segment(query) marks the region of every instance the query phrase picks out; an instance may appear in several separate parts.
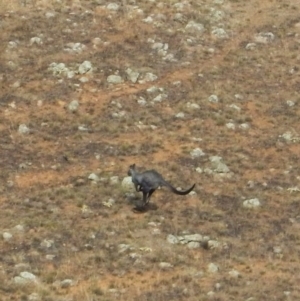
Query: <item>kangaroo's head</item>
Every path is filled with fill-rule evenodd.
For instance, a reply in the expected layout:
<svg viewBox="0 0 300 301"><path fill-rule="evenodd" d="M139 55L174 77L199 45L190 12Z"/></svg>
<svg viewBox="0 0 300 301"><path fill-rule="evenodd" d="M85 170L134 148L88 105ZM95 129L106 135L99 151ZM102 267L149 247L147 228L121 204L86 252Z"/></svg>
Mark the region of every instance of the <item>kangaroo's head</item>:
<svg viewBox="0 0 300 301"><path fill-rule="evenodd" d="M135 172L135 164L133 164L129 166L128 175L128 176L132 176Z"/></svg>

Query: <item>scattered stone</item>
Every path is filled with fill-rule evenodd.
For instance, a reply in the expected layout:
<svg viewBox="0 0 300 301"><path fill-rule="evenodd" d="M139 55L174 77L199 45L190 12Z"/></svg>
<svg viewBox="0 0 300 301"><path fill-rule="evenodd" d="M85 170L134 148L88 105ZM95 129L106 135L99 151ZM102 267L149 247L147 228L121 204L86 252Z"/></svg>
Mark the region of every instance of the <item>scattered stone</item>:
<svg viewBox="0 0 300 301"><path fill-rule="evenodd" d="M119 244L118 247L118 253L123 253L128 250L133 250L133 248L128 244Z"/></svg>
<svg viewBox="0 0 300 301"><path fill-rule="evenodd" d="M113 84L118 84L123 83L123 80L121 76L117 75L109 75L107 78L107 82Z"/></svg>
<svg viewBox="0 0 300 301"><path fill-rule="evenodd" d="M184 235L183 237L185 241L190 242L192 241L197 242L202 242L203 240L203 236L199 234L186 234L188 235Z"/></svg>
<svg viewBox="0 0 300 301"><path fill-rule="evenodd" d="M30 283L36 283L37 281L37 277L33 274L29 272L25 271L19 274L19 276L14 277L14 281L16 284L23 285Z"/></svg>
<svg viewBox="0 0 300 301"><path fill-rule="evenodd" d="M86 46L81 43L78 42L74 43L70 42L72 43L68 43L64 49L64 51L69 52L67 53L75 54L82 53L86 48Z"/></svg>
<svg viewBox="0 0 300 301"><path fill-rule="evenodd" d="M246 50L254 50L256 47L256 43L248 43L245 47Z"/></svg>
<svg viewBox="0 0 300 301"><path fill-rule="evenodd" d="M121 186L125 191L135 191L135 188L133 183L132 180L131 176L126 176L128 177L124 177L122 181Z"/></svg>
<svg viewBox="0 0 300 301"><path fill-rule="evenodd" d="M236 126L235 125L233 122L228 122L230 123L226 123L226 127L229 129L230 129L234 130Z"/></svg>
<svg viewBox="0 0 300 301"><path fill-rule="evenodd" d="M165 99L167 98L167 94L160 94L156 96L153 100L155 102L161 102Z"/></svg>
<svg viewBox="0 0 300 301"><path fill-rule="evenodd" d="M65 279L61 281L60 284L61 288L67 288L74 285L74 281L71 279Z"/></svg>
<svg viewBox="0 0 300 301"><path fill-rule="evenodd" d="M115 200L112 198L111 198L106 202L107 201L102 202L103 205L109 208L110 208L115 204Z"/></svg>
<svg viewBox="0 0 300 301"><path fill-rule="evenodd" d="M18 44L18 42L16 41L10 41L7 46L7 48L12 49L17 48Z"/></svg>
<svg viewBox="0 0 300 301"><path fill-rule="evenodd" d="M28 296L28 300L31 301L38 301L42 300L42 299L38 293L32 293Z"/></svg>
<svg viewBox="0 0 300 301"><path fill-rule="evenodd" d="M114 176L110 177L110 183L111 185L115 185L119 184L119 177L117 176Z"/></svg>
<svg viewBox="0 0 300 301"><path fill-rule="evenodd" d="M52 247L52 246L54 243L54 241L52 240L45 239L41 242L40 246L43 248L48 248Z"/></svg>
<svg viewBox="0 0 300 301"><path fill-rule="evenodd" d="M219 99L217 95L212 95L208 97L208 101L214 103L218 103L219 101Z"/></svg>
<svg viewBox="0 0 300 301"><path fill-rule="evenodd" d="M214 240L208 240L207 245L209 249L217 249L220 245L220 243L218 241Z"/></svg>
<svg viewBox="0 0 300 301"><path fill-rule="evenodd" d="M24 226L20 224L19 224L15 226L14 229L20 232L23 232L24 230Z"/></svg>
<svg viewBox="0 0 300 301"><path fill-rule="evenodd" d="M44 257L48 260L51 261L57 256L52 254L51 254L48 254Z"/></svg>
<svg viewBox="0 0 300 301"><path fill-rule="evenodd" d="M208 268L207 266L207 271L210 273L215 273L219 271L219 267L215 264L213 263L209 263Z"/></svg>
<svg viewBox="0 0 300 301"><path fill-rule="evenodd" d="M187 244L187 245L189 249L195 249L200 247L201 246L199 242L193 241L192 241Z"/></svg>
<svg viewBox="0 0 300 301"><path fill-rule="evenodd" d="M178 244L179 243L179 239L175 236L171 234L170 233L167 237L167 241L172 244Z"/></svg>
<svg viewBox="0 0 300 301"><path fill-rule="evenodd" d="M199 167L198 167L195 169L197 173L203 173L203 169Z"/></svg>
<svg viewBox="0 0 300 301"><path fill-rule="evenodd" d="M188 102L186 106L191 109L195 109L194 110L200 109L200 106L196 103L192 103Z"/></svg>
<svg viewBox="0 0 300 301"><path fill-rule="evenodd" d="M200 148L197 148L193 149L190 153L190 154L193 159L196 158L206 155L205 154Z"/></svg>
<svg viewBox="0 0 300 301"><path fill-rule="evenodd" d="M100 178L94 173L91 173L88 177L88 179L95 182L99 182Z"/></svg>
<svg viewBox="0 0 300 301"><path fill-rule="evenodd" d="M240 274L237 270L232 269L234 270L229 271L228 273L231 277L236 278L237 278L241 275Z"/></svg>
<svg viewBox="0 0 300 301"><path fill-rule="evenodd" d="M137 101L138 104L142 106L145 106L147 103L148 102L144 99L146 98L140 97Z"/></svg>
<svg viewBox="0 0 300 301"><path fill-rule="evenodd" d="M140 73L129 68L128 67L125 71L129 80L134 83L136 83L140 74Z"/></svg>
<svg viewBox="0 0 300 301"><path fill-rule="evenodd" d="M273 247L273 251L275 254L279 254L282 253L282 248L278 246L274 246L276 247Z"/></svg>
<svg viewBox="0 0 300 301"><path fill-rule="evenodd" d="M78 69L79 74L83 74L90 73L93 71L92 63L89 61L85 61L81 64L80 65Z"/></svg>
<svg viewBox="0 0 300 301"><path fill-rule="evenodd" d="M159 265L160 268L163 269L168 269L173 268L173 265L167 262L160 262Z"/></svg>
<svg viewBox="0 0 300 301"><path fill-rule="evenodd" d="M49 64L48 70L52 71L53 75L55 76L64 75L69 74L67 73L71 70L69 70L64 63L54 63L56 62Z"/></svg>
<svg viewBox="0 0 300 301"><path fill-rule="evenodd" d="M147 73L146 73L142 80L139 80L139 83L142 84L147 82L151 82L156 80L158 77L154 74L149 72Z"/></svg>
<svg viewBox="0 0 300 301"><path fill-rule="evenodd" d="M20 124L18 130L19 133L22 134L27 134L31 131L30 130L25 124Z"/></svg>
<svg viewBox="0 0 300 301"><path fill-rule="evenodd" d="M146 89L147 93L152 93L159 92L157 91L163 92L164 89L162 88L160 88L156 86L152 86Z"/></svg>
<svg viewBox="0 0 300 301"><path fill-rule="evenodd" d="M214 172L221 173L226 173L230 172L230 171L226 164L222 162L222 157L216 156L210 156L209 159L211 163L212 167L214 171Z"/></svg>
<svg viewBox="0 0 300 301"><path fill-rule="evenodd" d="M295 104L295 102L291 100L287 100L286 103L289 107L293 107Z"/></svg>
<svg viewBox="0 0 300 301"><path fill-rule="evenodd" d="M182 112L180 112L176 114L175 117L178 118L184 118L185 116L186 115Z"/></svg>
<svg viewBox="0 0 300 301"><path fill-rule="evenodd" d="M54 18L56 16L55 12L47 12L46 11L45 16L47 19Z"/></svg>
<svg viewBox="0 0 300 301"><path fill-rule="evenodd" d="M42 45L43 43L42 39L39 37L32 37L30 40L30 45L37 44L38 45Z"/></svg>
<svg viewBox="0 0 300 301"><path fill-rule="evenodd" d="M2 235L4 240L7 241L12 240L10 239L14 236L12 234L8 232L4 232Z"/></svg>
<svg viewBox="0 0 300 301"><path fill-rule="evenodd" d="M77 111L79 106L79 102L77 100L72 100L69 104L68 106L68 110L73 113Z"/></svg>
<svg viewBox="0 0 300 301"><path fill-rule="evenodd" d="M263 44L266 44L271 42L275 39L275 35L271 32L261 32L257 34L254 37L255 42Z"/></svg>
<svg viewBox="0 0 300 301"><path fill-rule="evenodd" d="M251 126L247 123L243 123L239 125L239 128L243 130L248 130L250 127Z"/></svg>
<svg viewBox="0 0 300 301"><path fill-rule="evenodd" d="M108 10L115 11L119 10L119 6L120 8L119 4L115 3L109 3L106 7Z"/></svg>
<svg viewBox="0 0 300 301"><path fill-rule="evenodd" d="M228 37L228 35L226 31L222 28L217 28L213 30L212 30L211 34L217 38L220 39L227 39Z"/></svg>
<svg viewBox="0 0 300 301"><path fill-rule="evenodd" d="M205 29L203 24L195 22L196 21L189 21L187 25L185 26L185 30L190 33L200 33L200 34L204 32Z"/></svg>
<svg viewBox="0 0 300 301"><path fill-rule="evenodd" d="M259 200L256 198L252 199L246 200L243 202L243 207L248 208L257 208L261 205Z"/></svg>
<svg viewBox="0 0 300 301"><path fill-rule="evenodd" d="M88 127L87 129L86 125L81 125L79 126L78 127L79 132L80 131L87 132L88 131Z"/></svg>

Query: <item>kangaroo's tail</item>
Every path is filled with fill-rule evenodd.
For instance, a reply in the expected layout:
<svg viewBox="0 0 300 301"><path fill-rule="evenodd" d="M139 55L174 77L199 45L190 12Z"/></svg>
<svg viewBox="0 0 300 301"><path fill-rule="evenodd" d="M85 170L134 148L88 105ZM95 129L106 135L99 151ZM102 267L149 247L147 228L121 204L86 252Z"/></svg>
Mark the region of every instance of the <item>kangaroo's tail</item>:
<svg viewBox="0 0 300 301"><path fill-rule="evenodd" d="M174 193L180 195L187 195L189 193L194 189L195 185L194 183L189 189L185 190L178 190L169 183L166 181L164 181L163 185L167 187Z"/></svg>

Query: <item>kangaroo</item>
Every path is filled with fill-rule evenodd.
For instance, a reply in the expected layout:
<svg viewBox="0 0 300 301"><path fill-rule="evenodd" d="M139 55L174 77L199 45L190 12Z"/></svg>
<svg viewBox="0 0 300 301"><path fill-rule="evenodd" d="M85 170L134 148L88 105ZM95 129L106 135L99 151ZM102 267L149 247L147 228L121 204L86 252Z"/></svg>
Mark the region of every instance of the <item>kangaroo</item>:
<svg viewBox="0 0 300 301"><path fill-rule="evenodd" d="M130 165L128 172L128 176L131 176L136 190L137 192L141 191L143 193L142 206L138 206L137 210L138 209L142 209L149 203L151 195L161 186L165 186L170 189L174 193L180 195L186 195L191 192L195 188L195 184L188 189L187 190L179 191L163 178L161 174L160 174L155 170L150 170L140 173L137 172L135 168L135 164Z"/></svg>

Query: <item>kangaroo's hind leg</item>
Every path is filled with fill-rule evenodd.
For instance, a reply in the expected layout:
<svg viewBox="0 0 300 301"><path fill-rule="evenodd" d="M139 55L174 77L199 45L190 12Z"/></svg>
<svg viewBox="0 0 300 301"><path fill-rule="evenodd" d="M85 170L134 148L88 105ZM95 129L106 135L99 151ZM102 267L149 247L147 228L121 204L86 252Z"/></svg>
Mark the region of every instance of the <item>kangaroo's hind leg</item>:
<svg viewBox="0 0 300 301"><path fill-rule="evenodd" d="M155 189L151 189L148 193L147 198L145 204L145 205L149 203L151 195L154 193Z"/></svg>

